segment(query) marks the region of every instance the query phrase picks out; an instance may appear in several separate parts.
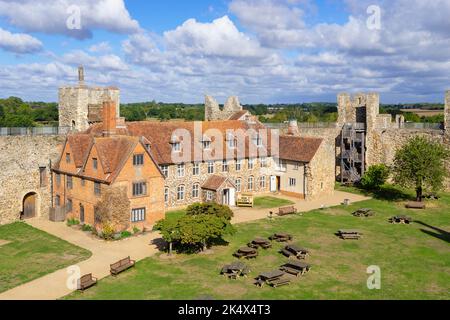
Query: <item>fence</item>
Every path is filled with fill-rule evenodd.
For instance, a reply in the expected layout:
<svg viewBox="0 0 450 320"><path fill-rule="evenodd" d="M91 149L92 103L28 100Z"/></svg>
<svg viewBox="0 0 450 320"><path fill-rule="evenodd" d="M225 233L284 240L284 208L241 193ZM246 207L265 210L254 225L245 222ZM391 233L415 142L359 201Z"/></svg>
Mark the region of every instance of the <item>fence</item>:
<svg viewBox="0 0 450 320"><path fill-rule="evenodd" d="M13 127L5 128L1 127L0 130L0 136L31 136L54 135L63 135L67 134L72 130L71 127L31 127L27 128L21 127Z"/></svg>

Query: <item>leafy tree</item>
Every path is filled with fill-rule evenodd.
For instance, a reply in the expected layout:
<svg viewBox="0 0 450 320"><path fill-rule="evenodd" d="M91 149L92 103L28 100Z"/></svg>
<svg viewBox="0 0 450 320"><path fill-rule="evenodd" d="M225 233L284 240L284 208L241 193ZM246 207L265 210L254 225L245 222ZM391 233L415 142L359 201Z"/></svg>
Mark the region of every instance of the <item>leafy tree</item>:
<svg viewBox="0 0 450 320"><path fill-rule="evenodd" d="M424 188L428 188L435 192L442 189L444 180L448 174L446 164L450 156L449 150L443 145L437 142L434 142L423 137L415 136L408 141L403 147L396 152L393 168L394 176L394 182L404 187L411 188L415 188L417 201L422 201Z"/></svg>
<svg viewBox="0 0 450 320"><path fill-rule="evenodd" d="M382 187L381 186L385 184L389 176L390 172L389 168L386 165L382 164L377 164L379 165L374 165L370 167L369 168L362 178L361 183L362 187L366 189L373 190L378 190Z"/></svg>
<svg viewBox="0 0 450 320"><path fill-rule="evenodd" d="M199 215L203 214L210 215L214 215L218 217L223 218L229 221L231 220L234 214L232 210L227 206L222 205L215 203L197 203L190 205L187 209L187 215Z"/></svg>
<svg viewBox="0 0 450 320"><path fill-rule="evenodd" d="M169 244L169 255L172 255L172 251L173 245L174 242L179 240L180 236L178 226L178 220L170 219L165 219L160 221L156 224L154 228L155 230L159 230L164 240L168 242Z"/></svg>

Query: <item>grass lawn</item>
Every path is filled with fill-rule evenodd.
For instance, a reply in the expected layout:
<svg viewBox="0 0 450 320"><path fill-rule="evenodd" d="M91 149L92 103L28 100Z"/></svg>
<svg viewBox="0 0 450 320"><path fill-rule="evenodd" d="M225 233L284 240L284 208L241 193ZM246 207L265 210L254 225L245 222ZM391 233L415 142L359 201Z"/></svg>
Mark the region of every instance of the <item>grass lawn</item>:
<svg viewBox="0 0 450 320"><path fill-rule="evenodd" d="M294 204L292 201L269 196L266 196L262 197L256 197L254 200L254 208L260 209L264 209L277 208Z"/></svg>
<svg viewBox="0 0 450 320"><path fill-rule="evenodd" d="M42 231L36 229L24 223L18 222L0 227L0 240L5 240L5 244L0 246L0 292L2 292L65 267L86 259L92 254L88 251L78 247Z"/></svg>
<svg viewBox="0 0 450 320"><path fill-rule="evenodd" d="M248 300L269 299L450 299L450 256L449 252L450 234L450 193L438 201L429 202L426 211L412 211L405 209L403 200L395 202L378 199L373 199L346 207L342 206L309 212L302 216L277 217L274 221L264 220L236 225L237 233L227 238L229 245L213 248L213 254L180 255L171 260L164 259L158 255L138 262L134 268L114 278L109 277L99 281L98 285L82 294L75 293L65 298L72 299L195 299L206 296L216 299L244 299ZM276 269L287 260L277 252L282 244L274 243L274 248L264 251L260 250L260 256L255 260L247 262L252 271L250 277L237 280L228 280L218 274L222 266L235 260L232 256L233 252L257 236L267 237L277 231L294 234L294 243L310 249L311 255L306 261L312 265L310 273L293 281L292 285L276 288L267 287L258 288L253 285L253 280L259 273ZM367 266L376 265L381 268L381 290L368 290L367 285ZM337 229L360 229L365 234L361 240L341 240L334 235ZM412 225L394 225L387 223L390 216L404 214L412 216L415 221ZM373 218L355 218L350 213L361 208L371 208L377 213Z"/></svg>

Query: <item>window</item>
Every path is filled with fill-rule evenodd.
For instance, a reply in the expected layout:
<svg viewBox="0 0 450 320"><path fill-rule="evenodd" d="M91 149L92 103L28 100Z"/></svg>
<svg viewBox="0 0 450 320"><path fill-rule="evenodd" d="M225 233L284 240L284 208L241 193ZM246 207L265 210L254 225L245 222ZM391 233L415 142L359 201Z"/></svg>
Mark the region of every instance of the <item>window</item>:
<svg viewBox="0 0 450 320"><path fill-rule="evenodd" d="M97 207L94 207L94 220L95 224L101 224L102 222L102 216L99 214L98 209Z"/></svg>
<svg viewBox="0 0 450 320"><path fill-rule="evenodd" d="M229 166L227 160L223 160L222 167L222 172L228 172L229 170Z"/></svg>
<svg viewBox="0 0 450 320"><path fill-rule="evenodd" d="M236 161L236 171L240 171L242 166L242 160L240 159Z"/></svg>
<svg viewBox="0 0 450 320"><path fill-rule="evenodd" d="M83 178L81 178L81 186L83 186L84 187L86 183L85 179Z"/></svg>
<svg viewBox="0 0 450 320"><path fill-rule="evenodd" d="M169 188L165 188L164 193L164 200L166 204L169 203Z"/></svg>
<svg viewBox="0 0 450 320"><path fill-rule="evenodd" d="M145 148L148 150L150 150L150 144L145 144Z"/></svg>
<svg viewBox="0 0 450 320"><path fill-rule="evenodd" d="M180 177L184 177L185 175L185 165L183 164L178 164L177 167L177 176Z"/></svg>
<svg viewBox="0 0 450 320"><path fill-rule="evenodd" d="M236 189L237 192L241 192L241 179L236 179L235 183Z"/></svg>
<svg viewBox="0 0 450 320"><path fill-rule="evenodd" d="M169 167L166 165L161 165L160 168L165 178L168 178L169 176Z"/></svg>
<svg viewBox="0 0 450 320"><path fill-rule="evenodd" d="M202 143L204 151L205 150L209 150L211 146L211 141L203 141Z"/></svg>
<svg viewBox="0 0 450 320"><path fill-rule="evenodd" d="M265 189L266 187L266 176L261 176L260 179L260 187L261 189Z"/></svg>
<svg viewBox="0 0 450 320"><path fill-rule="evenodd" d="M177 200L179 201L184 200L185 192L185 187L183 186L178 186L177 191Z"/></svg>
<svg viewBox="0 0 450 320"><path fill-rule="evenodd" d="M98 169L98 159L96 158L94 158L92 159L93 163L93 169L96 170Z"/></svg>
<svg viewBox="0 0 450 320"><path fill-rule="evenodd" d="M261 167L267 167L267 159L266 157L263 157L260 159Z"/></svg>
<svg viewBox="0 0 450 320"><path fill-rule="evenodd" d="M194 184L193 186L192 193L192 197L194 198L198 198L199 196L199 186L198 184Z"/></svg>
<svg viewBox="0 0 450 320"><path fill-rule="evenodd" d="M94 182L94 194L96 195L100 195L101 193L101 184L97 182Z"/></svg>
<svg viewBox="0 0 450 320"><path fill-rule="evenodd" d="M300 163L296 162L294 164L294 170L299 170L299 164Z"/></svg>
<svg viewBox="0 0 450 320"><path fill-rule="evenodd" d="M144 165L144 154L135 154L137 155L133 155L133 165L136 166L140 166Z"/></svg>
<svg viewBox="0 0 450 320"><path fill-rule="evenodd" d="M66 208L68 213L71 212L72 212L73 208L73 203L71 199L68 199L67 202L67 206Z"/></svg>
<svg viewBox="0 0 450 320"><path fill-rule="evenodd" d="M212 201L213 199L213 192L211 191L207 191L206 198L207 201Z"/></svg>
<svg viewBox="0 0 450 320"><path fill-rule="evenodd" d="M253 183L254 179L253 176L250 176L248 179L248 191L253 191Z"/></svg>
<svg viewBox="0 0 450 320"><path fill-rule="evenodd" d="M68 189L73 189L73 177L71 176L67 176L67 179L66 184Z"/></svg>
<svg viewBox="0 0 450 320"><path fill-rule="evenodd" d="M66 153L66 163L70 163L71 161L70 153Z"/></svg>
<svg viewBox="0 0 450 320"><path fill-rule="evenodd" d="M145 221L146 215L146 208L141 208L137 209L132 209L131 216L131 222L140 222Z"/></svg>
<svg viewBox="0 0 450 320"><path fill-rule="evenodd" d="M198 176L200 173L200 164L198 163L194 163L193 166L193 176Z"/></svg>
<svg viewBox="0 0 450 320"><path fill-rule="evenodd" d="M254 144L259 147L261 147L263 144L263 140L260 134L257 134L253 139Z"/></svg>
<svg viewBox="0 0 450 320"><path fill-rule="evenodd" d="M61 175L58 173L57 173L55 178L56 180L56 185L59 186L61 185Z"/></svg>
<svg viewBox="0 0 450 320"><path fill-rule="evenodd" d="M55 197L55 207L60 207L60 197L61 196L57 195Z"/></svg>
<svg viewBox="0 0 450 320"><path fill-rule="evenodd" d="M208 174L213 174L214 172L214 162L210 161L209 163L208 161Z"/></svg>
<svg viewBox="0 0 450 320"><path fill-rule="evenodd" d="M250 169L250 170L254 168L255 160L256 159L252 158L248 160L248 169Z"/></svg>
<svg viewBox="0 0 450 320"><path fill-rule="evenodd" d="M177 143L173 143L172 147L172 151L175 152L180 152L181 150L181 143L179 142L175 142Z"/></svg>
<svg viewBox="0 0 450 320"><path fill-rule="evenodd" d="M45 187L47 184L47 172L46 167L39 167L40 179L40 187Z"/></svg>
<svg viewBox="0 0 450 320"><path fill-rule="evenodd" d="M289 178L289 186L291 187L295 187L296 185L296 179L294 178Z"/></svg>
<svg viewBox="0 0 450 320"><path fill-rule="evenodd" d="M139 182L137 183L133 183L133 196L142 196L147 194L147 186L146 182Z"/></svg>
<svg viewBox="0 0 450 320"><path fill-rule="evenodd" d="M237 140L233 138L235 137L231 137L227 142L229 148L231 149L235 149L237 146Z"/></svg>

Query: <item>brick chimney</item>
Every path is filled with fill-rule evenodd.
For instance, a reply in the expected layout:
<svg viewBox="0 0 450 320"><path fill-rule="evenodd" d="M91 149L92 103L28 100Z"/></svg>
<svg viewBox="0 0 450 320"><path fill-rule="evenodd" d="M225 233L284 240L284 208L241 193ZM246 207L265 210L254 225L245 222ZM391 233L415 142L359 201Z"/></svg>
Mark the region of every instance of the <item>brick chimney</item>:
<svg viewBox="0 0 450 320"><path fill-rule="evenodd" d="M106 136L114 135L116 132L117 125L116 108L115 102L111 100L107 100L103 102L102 114L103 130L103 135Z"/></svg>
<svg viewBox="0 0 450 320"><path fill-rule="evenodd" d="M298 126L298 124L297 120L293 119L291 120L289 120L288 131L288 135L295 136L299 136L300 134Z"/></svg>

